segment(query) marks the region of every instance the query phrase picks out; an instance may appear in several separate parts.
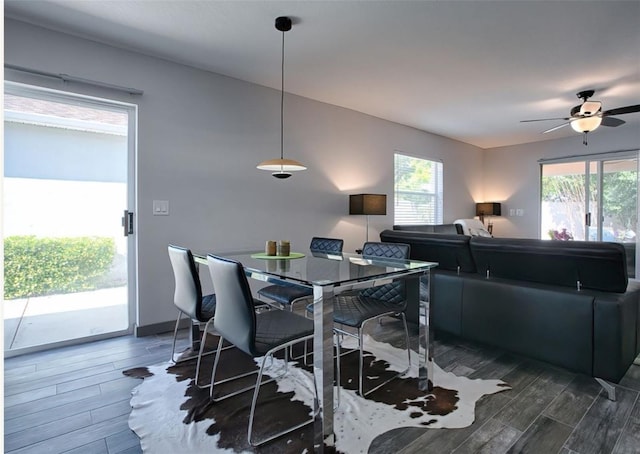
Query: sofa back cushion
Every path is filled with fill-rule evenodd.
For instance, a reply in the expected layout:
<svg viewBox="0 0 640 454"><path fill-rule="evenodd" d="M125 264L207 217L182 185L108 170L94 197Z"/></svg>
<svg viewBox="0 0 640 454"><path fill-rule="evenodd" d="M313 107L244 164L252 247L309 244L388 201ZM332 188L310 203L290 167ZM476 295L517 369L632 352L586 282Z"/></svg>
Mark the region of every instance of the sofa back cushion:
<svg viewBox="0 0 640 454"><path fill-rule="evenodd" d="M439 263L437 269L475 273L476 269L471 254L469 247L469 243L470 237L464 235L388 230L384 230L380 235L381 241L385 242L404 243L409 243L411 246L410 259L435 262Z"/></svg>
<svg viewBox="0 0 640 454"><path fill-rule="evenodd" d="M576 288L577 287L619 293L625 292L628 282L625 251L622 245L615 243L575 241L556 241L529 239L517 239L472 237L469 244L479 274L487 273L492 277L542 283Z"/></svg>
<svg viewBox="0 0 640 454"><path fill-rule="evenodd" d="M455 224L439 224L435 225L425 224L412 224L410 225L394 225L393 230L409 231L424 232L432 233L455 234L462 233L461 227Z"/></svg>

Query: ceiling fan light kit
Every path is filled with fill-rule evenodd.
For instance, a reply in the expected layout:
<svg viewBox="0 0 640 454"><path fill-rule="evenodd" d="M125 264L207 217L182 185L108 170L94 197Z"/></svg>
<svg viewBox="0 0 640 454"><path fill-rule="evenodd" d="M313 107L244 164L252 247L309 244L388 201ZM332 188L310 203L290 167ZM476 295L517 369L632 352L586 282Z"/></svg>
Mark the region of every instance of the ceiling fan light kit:
<svg viewBox="0 0 640 454"><path fill-rule="evenodd" d="M290 177L292 172L297 171L306 170L305 166L299 162L291 159L285 159L283 156L283 141L284 119L284 60L285 40L284 36L285 32L291 30L292 26L292 20L288 17L278 17L275 21L275 28L282 32L281 87L280 118L280 158L271 159L261 162L257 167L257 169L271 171L274 177L280 179L285 179Z"/></svg>
<svg viewBox="0 0 640 454"><path fill-rule="evenodd" d="M583 118L579 118L571 121L571 127L577 132L582 133L586 133L591 132L598 128L602 122L602 118L598 116L588 116Z"/></svg>
<svg viewBox="0 0 640 454"><path fill-rule="evenodd" d="M579 111L580 115L584 116L588 116L597 114L601 109L602 102L596 101L586 101L580 106Z"/></svg>
<svg viewBox="0 0 640 454"><path fill-rule="evenodd" d="M524 120L520 122L528 122L554 120L563 120L567 122L543 131L544 134L557 130L569 124L575 132L583 133L583 144L587 146L587 134L595 130L600 126L616 127L625 123L624 121L617 118L613 118L614 115L619 115L640 112L640 105L635 105L623 107L602 111L602 103L598 101L588 101L595 94L595 90L587 90L577 93L577 97L583 101L580 105L576 106L571 109L569 117L561 118L554 118L531 120Z"/></svg>

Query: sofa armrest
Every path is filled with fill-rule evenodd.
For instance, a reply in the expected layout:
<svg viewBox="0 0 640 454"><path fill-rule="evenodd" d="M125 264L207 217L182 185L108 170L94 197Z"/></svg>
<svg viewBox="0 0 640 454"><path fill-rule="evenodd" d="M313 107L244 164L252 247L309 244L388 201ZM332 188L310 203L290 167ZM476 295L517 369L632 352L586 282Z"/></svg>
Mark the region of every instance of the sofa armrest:
<svg viewBox="0 0 640 454"><path fill-rule="evenodd" d="M594 345L593 376L617 383L624 375L640 351L640 282L630 281L627 290L624 294L604 294L595 298L594 303Z"/></svg>

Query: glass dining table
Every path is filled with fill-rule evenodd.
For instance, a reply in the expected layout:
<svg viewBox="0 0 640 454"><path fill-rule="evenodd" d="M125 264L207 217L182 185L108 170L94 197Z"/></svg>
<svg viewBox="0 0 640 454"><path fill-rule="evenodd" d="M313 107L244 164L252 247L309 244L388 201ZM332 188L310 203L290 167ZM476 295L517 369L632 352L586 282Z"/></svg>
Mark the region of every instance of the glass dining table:
<svg viewBox="0 0 640 454"><path fill-rule="evenodd" d="M314 312L313 366L318 392L318 399L315 404L318 414L314 428L314 444L316 452L321 452L327 447L333 447L335 443L334 425L334 364L333 303L334 295L355 285L379 285L393 279L406 279L407 297L408 302L406 315L408 320L417 323L418 328L410 329L411 347L417 346L418 364L412 364L413 372L417 377L420 390L431 391L433 386L432 341L433 333L429 331L430 321L429 303L433 294L433 284L430 280L430 270L439 264L432 262L379 258L364 258L360 255L347 253L329 254L314 252L293 253L288 257L266 257L263 251L215 254L242 263L247 277L272 284L295 285L313 290ZM206 265L206 254L193 254L197 262Z"/></svg>

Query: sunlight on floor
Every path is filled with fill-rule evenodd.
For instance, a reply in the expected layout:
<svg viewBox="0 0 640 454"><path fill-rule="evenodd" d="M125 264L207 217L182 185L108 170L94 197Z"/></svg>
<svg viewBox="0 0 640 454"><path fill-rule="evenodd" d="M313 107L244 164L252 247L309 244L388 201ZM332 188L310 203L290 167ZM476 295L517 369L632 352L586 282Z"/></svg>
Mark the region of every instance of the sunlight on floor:
<svg viewBox="0 0 640 454"><path fill-rule="evenodd" d="M73 339L127 329L128 323L127 286L91 291L3 301L4 341L5 350L13 350Z"/></svg>

